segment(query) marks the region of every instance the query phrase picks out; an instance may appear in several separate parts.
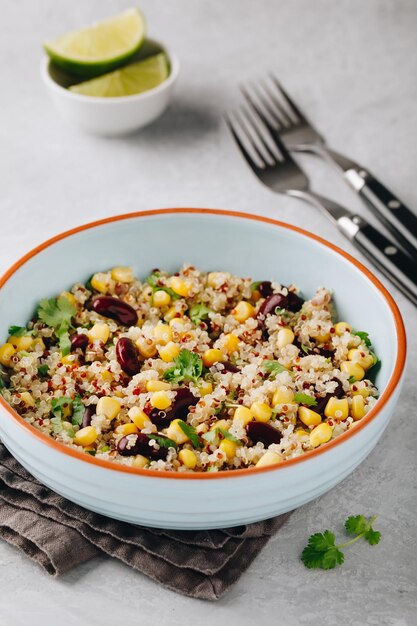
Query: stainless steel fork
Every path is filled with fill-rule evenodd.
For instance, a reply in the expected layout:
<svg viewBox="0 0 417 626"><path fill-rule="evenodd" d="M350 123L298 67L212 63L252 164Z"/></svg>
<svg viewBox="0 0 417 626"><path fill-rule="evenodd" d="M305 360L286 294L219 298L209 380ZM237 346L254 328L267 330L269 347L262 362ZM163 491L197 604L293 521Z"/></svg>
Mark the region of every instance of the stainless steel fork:
<svg viewBox="0 0 417 626"><path fill-rule="evenodd" d="M290 154L277 134L273 135L254 115L250 116L244 109L226 117L226 121L241 152L252 170L263 183L274 191L303 199L326 213L344 235L417 306L417 261L404 253L390 240L359 216L333 201L316 193L310 189L309 180L303 171Z"/></svg>
<svg viewBox="0 0 417 626"><path fill-rule="evenodd" d="M356 162L332 150L326 146L323 138L291 98L277 79L272 75L268 81L264 81L258 86L254 85L251 90L242 88L243 95L260 117L269 125L271 133L280 138L288 149L313 153L323 158L337 166L353 189L365 200L369 207L384 224L409 254L417 257L417 216L367 170Z"/></svg>

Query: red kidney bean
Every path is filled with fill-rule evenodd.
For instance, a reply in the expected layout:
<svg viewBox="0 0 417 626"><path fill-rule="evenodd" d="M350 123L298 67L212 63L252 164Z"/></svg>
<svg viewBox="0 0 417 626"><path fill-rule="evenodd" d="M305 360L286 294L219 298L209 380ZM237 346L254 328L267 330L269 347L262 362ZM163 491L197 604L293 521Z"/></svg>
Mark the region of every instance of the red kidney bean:
<svg viewBox="0 0 417 626"><path fill-rule="evenodd" d="M261 441L265 446L269 446L271 444L278 444L282 437L281 433L275 428L268 424L260 422L252 421L247 424L246 429L248 435L251 440L256 443Z"/></svg>
<svg viewBox="0 0 417 626"><path fill-rule="evenodd" d="M133 343L129 338L123 337L118 340L116 346L116 358L124 372L128 374L129 376L133 376L139 372L141 368L136 349Z"/></svg>
<svg viewBox="0 0 417 626"><path fill-rule="evenodd" d="M132 456L140 454L151 459L156 460L160 459L165 460L169 449L161 447L158 450L154 447L150 445L150 437L142 432L138 434L125 436L120 439L117 445L117 450L120 455L125 456ZM132 445L133 436L137 438Z"/></svg>
<svg viewBox="0 0 417 626"><path fill-rule="evenodd" d="M259 285L257 290L261 293L262 297L266 298L273 294L272 285L273 284L269 281L262 281Z"/></svg>
<svg viewBox="0 0 417 626"><path fill-rule="evenodd" d="M341 398L344 394L343 386L340 380L336 378L333 378L332 381L338 383L335 389L332 393L328 393L322 398L318 399L316 406L312 407L313 410L323 416L327 403L331 397Z"/></svg>
<svg viewBox="0 0 417 626"><path fill-rule="evenodd" d="M90 426L92 418L95 414L95 407L94 405L90 405L85 408L85 409L82 420L81 428L86 428L84 427Z"/></svg>
<svg viewBox="0 0 417 626"><path fill-rule="evenodd" d="M220 373L230 372L235 373L240 371L236 366L229 362L222 362L223 368L222 370L219 370L219 374Z"/></svg>
<svg viewBox="0 0 417 626"><path fill-rule="evenodd" d="M120 299L109 296L99 296L93 300L92 306L94 311L104 316L115 320L121 324L128 326L136 325L138 318L136 311L127 303Z"/></svg>
<svg viewBox="0 0 417 626"><path fill-rule="evenodd" d="M304 301L300 296L293 292L288 292L287 299L287 309L292 312L298 312L301 308L304 302Z"/></svg>
<svg viewBox="0 0 417 626"><path fill-rule="evenodd" d="M80 349L84 351L87 347L89 342L87 335L82 333L78 334L79 333L75 333L70 336L71 348L72 351L78 349Z"/></svg>
<svg viewBox="0 0 417 626"><path fill-rule="evenodd" d="M186 420L190 406L197 404L198 400L190 391L186 386L177 390L176 397L171 407L166 411L159 410L154 408L150 411L149 416L150 420L159 428L165 428L175 419L179 419Z"/></svg>
<svg viewBox="0 0 417 626"><path fill-rule="evenodd" d="M264 322L267 315L271 314L275 314L275 310L278 308L286 309L288 304L287 296L280 294L272 294L263 302L258 312L257 317L261 322Z"/></svg>

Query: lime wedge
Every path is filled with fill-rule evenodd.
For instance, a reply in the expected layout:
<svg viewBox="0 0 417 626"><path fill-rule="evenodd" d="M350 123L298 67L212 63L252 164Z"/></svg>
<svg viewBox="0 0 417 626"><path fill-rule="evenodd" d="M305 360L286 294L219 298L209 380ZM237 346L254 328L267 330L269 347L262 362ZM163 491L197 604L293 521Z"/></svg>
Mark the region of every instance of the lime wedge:
<svg viewBox="0 0 417 626"><path fill-rule="evenodd" d="M128 96L140 93L156 87L168 77L169 73L169 69L167 57L164 53L160 53L142 61L136 62L104 75L69 87L71 92L88 96L101 97L119 97Z"/></svg>
<svg viewBox="0 0 417 626"><path fill-rule="evenodd" d="M134 7L115 16L100 22L90 27L66 34L54 40L45 43L44 48L51 59L58 65L79 76L86 77L96 76L114 69L126 63L137 51L144 40L146 29L145 21L141 12Z"/></svg>

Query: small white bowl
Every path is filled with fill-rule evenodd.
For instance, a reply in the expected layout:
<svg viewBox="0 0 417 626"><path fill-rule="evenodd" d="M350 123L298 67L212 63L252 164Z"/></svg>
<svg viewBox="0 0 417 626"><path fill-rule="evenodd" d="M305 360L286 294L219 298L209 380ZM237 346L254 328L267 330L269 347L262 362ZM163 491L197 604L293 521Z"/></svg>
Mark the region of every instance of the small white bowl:
<svg viewBox="0 0 417 626"><path fill-rule="evenodd" d="M49 57L43 57L41 64L41 76L54 103L64 116L86 131L95 134L107 136L126 134L134 132L152 122L164 112L170 101L174 84L178 77L180 64L177 57L164 48L170 64L170 72L168 78L158 86L142 93L123 97L93 97L74 93L57 82L51 75Z"/></svg>

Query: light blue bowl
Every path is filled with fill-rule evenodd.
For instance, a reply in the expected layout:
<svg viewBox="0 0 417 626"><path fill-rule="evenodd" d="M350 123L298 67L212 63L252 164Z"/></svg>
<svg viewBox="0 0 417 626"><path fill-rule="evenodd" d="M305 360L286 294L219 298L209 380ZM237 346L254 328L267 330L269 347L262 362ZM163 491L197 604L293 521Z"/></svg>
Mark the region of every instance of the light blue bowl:
<svg viewBox="0 0 417 626"><path fill-rule="evenodd" d="M203 209L170 209L120 216L85 226L54 238L28 254L11 268L0 281L0 337L6 338L9 324L25 325L41 298L54 296L97 271L120 265L132 266L137 276L146 277L154 267L174 272L184 261L204 270L223 270L260 280L275 279L285 284L294 283L310 298L319 285L334 289L339 318L348 321L354 327L369 332L375 349L382 362L376 382L381 394L376 406L351 430L324 446L277 466L229 472L182 474L135 469L98 460L60 444L31 427L1 399L0 435L8 450L41 482L67 498L93 511L130 522L164 528L195 529L233 526L268 518L295 508L325 492L345 478L372 450L388 423L399 395L405 360L406 344L402 319L393 299L375 277L352 257L316 236L289 225L251 215Z"/></svg>

